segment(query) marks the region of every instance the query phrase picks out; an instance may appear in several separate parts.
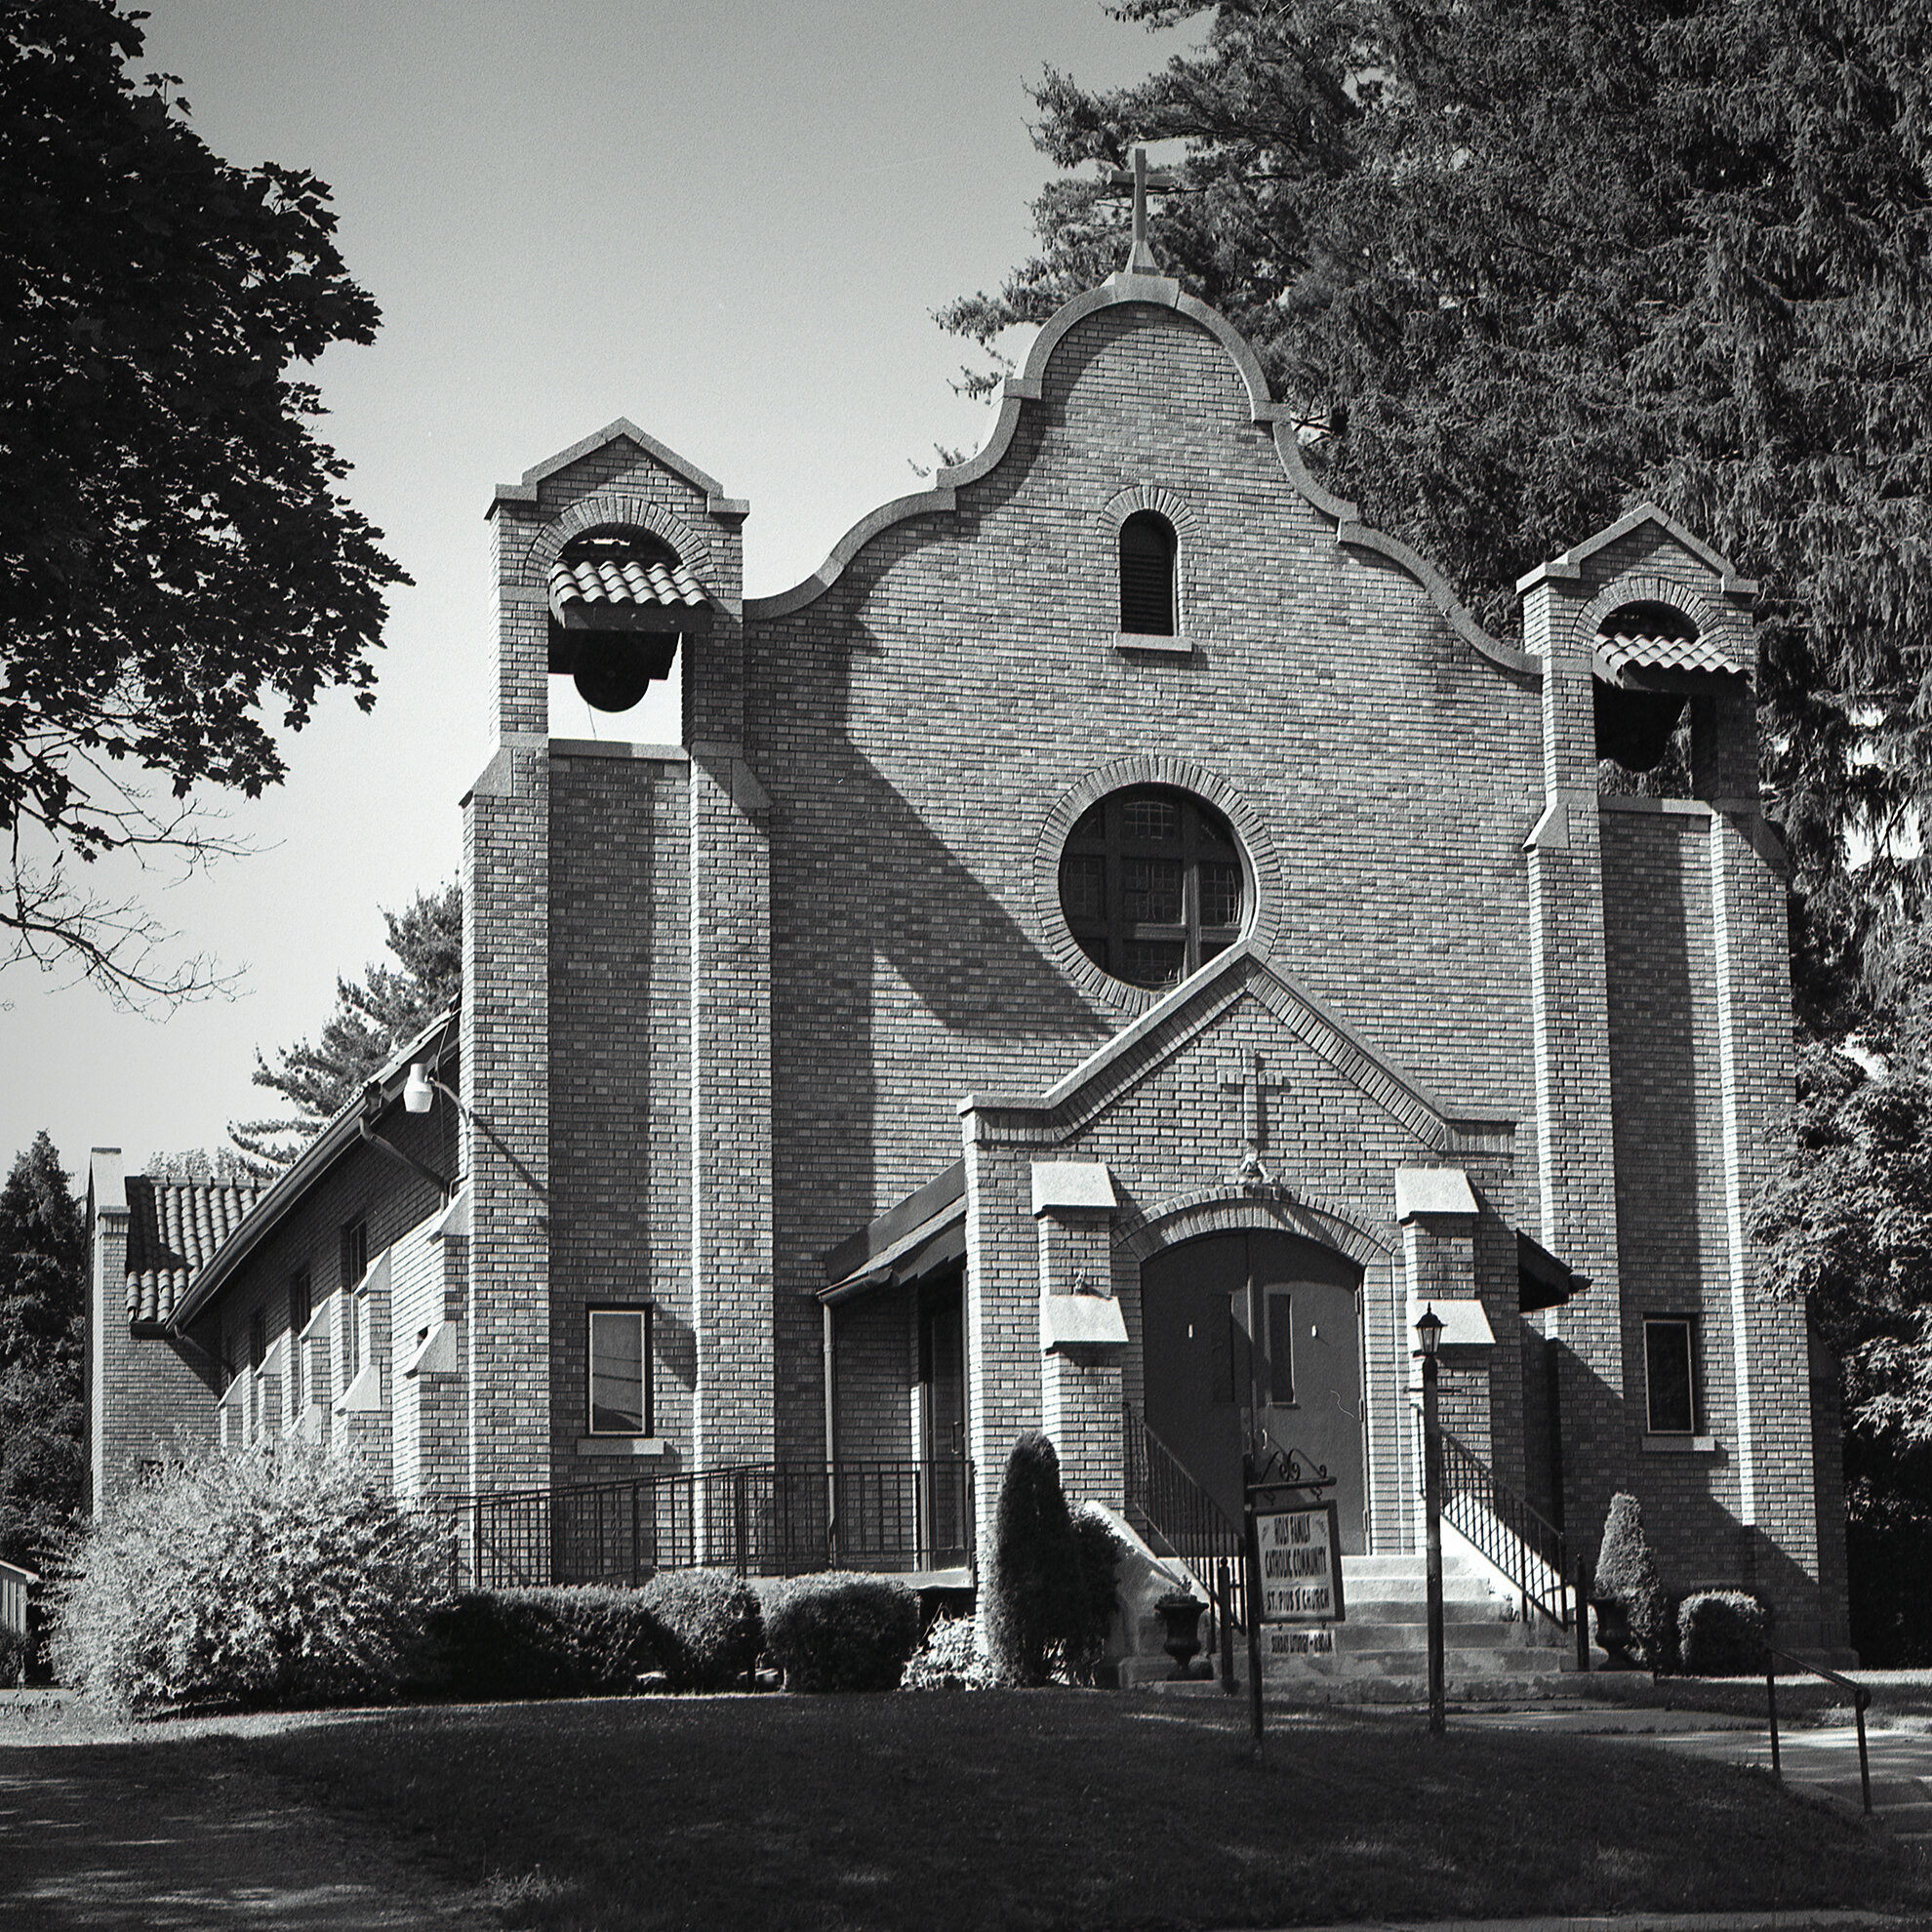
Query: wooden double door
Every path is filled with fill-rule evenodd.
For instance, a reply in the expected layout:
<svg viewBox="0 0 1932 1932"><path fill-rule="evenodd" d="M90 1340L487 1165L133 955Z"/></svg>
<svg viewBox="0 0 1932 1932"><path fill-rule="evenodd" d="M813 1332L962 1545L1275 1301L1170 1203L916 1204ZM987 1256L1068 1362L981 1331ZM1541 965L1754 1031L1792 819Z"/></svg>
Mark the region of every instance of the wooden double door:
<svg viewBox="0 0 1932 1932"><path fill-rule="evenodd" d="M1160 1252L1142 1266L1145 1410L1148 1426L1200 1485L1237 1524L1240 1520L1244 1416L1251 1397L1251 1346L1247 1325L1250 1303L1260 1313L1259 1369L1263 1423L1275 1442L1329 1470L1344 1552L1363 1552L1366 1545L1361 1269L1345 1256L1292 1234L1258 1230L1206 1236Z"/></svg>

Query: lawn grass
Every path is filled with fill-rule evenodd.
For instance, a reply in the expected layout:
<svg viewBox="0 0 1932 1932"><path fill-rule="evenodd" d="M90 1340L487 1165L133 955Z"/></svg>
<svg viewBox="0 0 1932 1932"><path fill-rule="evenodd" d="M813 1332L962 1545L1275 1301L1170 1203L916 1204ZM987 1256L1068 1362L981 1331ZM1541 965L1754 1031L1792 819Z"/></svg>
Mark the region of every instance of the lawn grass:
<svg viewBox="0 0 1932 1932"><path fill-rule="evenodd" d="M1932 1908L1932 1872L1877 1831L1738 1768L1587 1739L1494 1733L1431 1739L1413 1714L1275 1714L1264 1765L1251 1760L1243 1711L1221 1703L1051 1691L1014 1694L651 1699L420 1710L171 1749L232 1753L239 1766L292 1779L311 1802L375 1817L457 1879L489 1885L508 1924L556 1932L686 1927L1133 1928L1818 1906Z"/></svg>

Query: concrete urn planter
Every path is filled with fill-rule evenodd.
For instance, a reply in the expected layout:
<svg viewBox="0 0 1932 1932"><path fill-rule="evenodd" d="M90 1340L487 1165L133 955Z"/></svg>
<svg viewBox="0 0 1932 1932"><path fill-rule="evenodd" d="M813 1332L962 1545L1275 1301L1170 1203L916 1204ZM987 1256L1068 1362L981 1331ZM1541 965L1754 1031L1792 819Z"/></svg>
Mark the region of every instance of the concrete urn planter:
<svg viewBox="0 0 1932 1932"><path fill-rule="evenodd" d="M1164 1623L1166 1633L1163 1648L1176 1664L1172 1680L1183 1680L1188 1677L1190 1661L1200 1652L1199 1619L1205 1604L1192 1595L1177 1591L1163 1596L1153 1606Z"/></svg>

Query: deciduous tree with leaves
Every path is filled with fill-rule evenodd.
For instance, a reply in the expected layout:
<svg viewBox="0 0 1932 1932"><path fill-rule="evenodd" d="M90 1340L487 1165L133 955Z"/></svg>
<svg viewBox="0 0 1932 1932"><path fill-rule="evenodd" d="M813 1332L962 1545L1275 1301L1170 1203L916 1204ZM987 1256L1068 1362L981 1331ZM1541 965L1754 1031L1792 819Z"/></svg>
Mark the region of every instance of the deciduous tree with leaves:
<svg viewBox="0 0 1932 1932"><path fill-rule="evenodd" d="M229 166L197 139L170 77L129 78L143 45L138 20L109 0L9 0L0 15L0 961L77 967L120 998L180 997L209 984L206 962L168 963L162 932L138 901L88 888L75 868L118 851L188 861L233 846L194 804L208 786L255 796L285 773L274 730L302 727L321 693L344 686L368 708L387 586L407 582L365 520L335 492L347 467L312 431L322 410L315 385L290 377L334 342L372 341L379 311L341 261L327 186L299 168Z"/></svg>
<svg viewBox="0 0 1932 1932"><path fill-rule="evenodd" d="M258 1052L253 1083L278 1093L291 1110L281 1116L230 1125L230 1136L249 1170L265 1178L285 1168L322 1126L349 1102L396 1051L461 994L463 905L460 887L453 885L421 895L403 912L384 911L389 946L400 967L370 964L360 982L338 979L338 1008L312 1044L305 1040L276 1053L271 1061Z"/></svg>

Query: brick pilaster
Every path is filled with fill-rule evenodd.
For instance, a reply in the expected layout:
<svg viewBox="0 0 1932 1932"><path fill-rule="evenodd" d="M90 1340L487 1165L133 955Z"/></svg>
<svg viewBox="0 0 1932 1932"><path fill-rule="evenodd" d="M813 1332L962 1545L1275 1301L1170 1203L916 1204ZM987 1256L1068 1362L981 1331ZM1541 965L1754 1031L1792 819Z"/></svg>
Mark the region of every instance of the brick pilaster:
<svg viewBox="0 0 1932 1932"><path fill-rule="evenodd" d="M1590 590L1580 573L1551 565L1533 575L1524 587L1525 643L1543 662L1544 810L1529 842L1530 959L1541 1240L1589 1282L1549 1323L1559 1347L1566 1521L1578 1528L1601 1521L1609 1494L1621 1484L1630 1452L1624 1405L1623 1315L1619 1267L1601 851L1597 812L1591 642L1579 620Z"/></svg>

